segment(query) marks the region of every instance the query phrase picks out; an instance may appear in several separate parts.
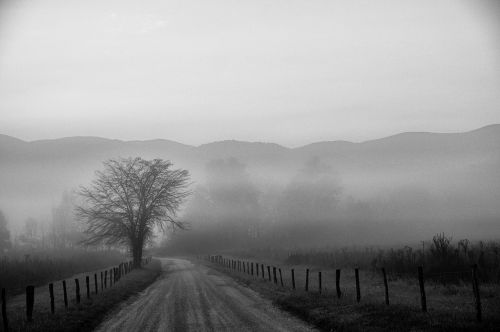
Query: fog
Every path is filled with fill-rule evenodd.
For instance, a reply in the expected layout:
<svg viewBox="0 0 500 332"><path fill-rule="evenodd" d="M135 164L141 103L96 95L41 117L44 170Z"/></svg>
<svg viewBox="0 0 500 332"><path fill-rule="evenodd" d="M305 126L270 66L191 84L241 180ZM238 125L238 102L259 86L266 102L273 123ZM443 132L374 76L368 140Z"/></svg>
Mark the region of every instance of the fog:
<svg viewBox="0 0 500 332"><path fill-rule="evenodd" d="M405 162L397 158L376 162L367 158L364 165L352 165L348 168L333 159L314 156L285 169L266 173L250 167L233 158L216 160L207 164L205 171L207 180L196 186L193 197L186 207L183 218L191 224L191 231L172 234L166 243L170 250L197 252L267 248L301 249L336 248L344 246L383 246L413 244L432 238L434 234L443 232L454 238L485 239L497 239L500 233L498 200L500 196L500 173L497 169L500 155L496 146L486 160L468 159L457 161L443 150L444 156L440 158L435 157L424 160L410 153L410 161Z"/></svg>
<svg viewBox="0 0 500 332"><path fill-rule="evenodd" d="M123 157L162 158L191 173L191 195L177 215L191 229L156 236L171 251L229 250L242 247L308 247L391 244L417 242L442 231L456 238L486 239L500 236L499 218L500 184L500 119L499 4L494 0L351 1L299 0L275 1L149 1L145 4L133 1L0 0L0 209L5 217L12 241L28 237L42 242L50 232L53 241L78 241L82 230L72 214L78 188L89 184L106 159ZM58 231L68 235L56 240Z"/></svg>
<svg viewBox="0 0 500 332"><path fill-rule="evenodd" d="M191 176L190 195L177 217L189 225L188 229L158 233L155 241L173 252L197 252L251 248L308 248L406 244L428 239L441 231L457 239L497 239L500 235L500 145L500 126L494 125L464 133L449 134L407 133L362 143L336 142L323 142L293 149L273 144L231 141L217 142L197 147L162 140L137 142L89 138L72 138L47 141L27 142L3 136L1 142L2 155L0 178L2 185L0 193L1 209L6 217L13 241L25 241L27 237L46 241L51 233L54 241L79 241L83 236L83 226L74 218L73 207L79 198L75 193L80 186L90 184L96 170L102 169L102 162L110 158L138 156L171 160L176 168L188 169ZM54 235L58 233L66 234L60 238Z"/></svg>

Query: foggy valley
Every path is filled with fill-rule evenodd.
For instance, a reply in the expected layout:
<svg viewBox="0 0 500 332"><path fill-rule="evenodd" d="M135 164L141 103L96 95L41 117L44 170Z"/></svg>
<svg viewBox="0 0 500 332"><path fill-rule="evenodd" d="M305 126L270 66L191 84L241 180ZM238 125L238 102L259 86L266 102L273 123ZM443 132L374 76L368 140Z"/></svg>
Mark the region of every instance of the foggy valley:
<svg viewBox="0 0 500 332"><path fill-rule="evenodd" d="M352 143L344 141L320 142L296 148L287 148L277 144L228 141L209 143L197 147L166 140L140 141L123 141L90 137L77 137L28 142L5 136L1 137L0 173L2 210L7 217L14 238L22 233L27 219L34 219L38 224L39 232L49 233L54 209L62 203L64 195L74 196L79 187L89 182L104 160L118 157L139 156L146 159L161 158L171 160L176 166L187 169L191 174L193 194L183 208L180 217L191 224L192 232L178 235L181 248L194 240L190 253L211 249L231 249L236 244L248 246L273 246L287 248L300 247L386 245L418 243L441 231L457 239L495 239L500 230L498 202L500 198L500 125L492 125L464 133L448 134L426 133L405 133L361 143ZM205 239L209 248L200 247L199 239L188 239L195 236L205 237L201 229L224 233L225 227L237 227L238 231L226 245L220 238Z"/></svg>
<svg viewBox="0 0 500 332"><path fill-rule="evenodd" d="M87 0L0 0L0 332L97 332L174 331L185 332L426 331L500 331L500 27L500 1L496 0L230 0Z"/></svg>

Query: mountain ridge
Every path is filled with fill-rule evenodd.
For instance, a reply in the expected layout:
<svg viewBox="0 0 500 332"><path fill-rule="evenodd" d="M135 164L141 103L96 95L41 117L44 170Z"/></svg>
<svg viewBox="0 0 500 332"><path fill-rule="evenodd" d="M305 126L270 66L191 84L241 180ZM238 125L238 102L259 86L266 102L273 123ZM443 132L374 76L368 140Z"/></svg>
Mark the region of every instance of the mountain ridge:
<svg viewBox="0 0 500 332"><path fill-rule="evenodd" d="M295 147L288 147L275 142L253 141L247 141L232 139L215 141L196 145L188 144L169 139L159 138L140 140L125 140L109 138L98 136L69 136L57 138L45 139L40 139L29 141L20 139L14 136L3 134L0 133L0 144L7 140L14 141L18 143L23 143L30 144L68 141L77 142L98 142L133 143L164 143L175 144L181 146L195 148L206 148L210 146L231 144L242 145L255 145L279 147L288 150L294 150L303 149L310 146L333 144L339 145L356 144L364 144L408 136L437 135L441 136L471 134L475 134L483 132L494 133L500 134L500 124L494 123L470 130L461 132L449 132L449 133L425 131L414 131L402 132L390 135L358 142L354 142L345 140L334 140L318 141Z"/></svg>

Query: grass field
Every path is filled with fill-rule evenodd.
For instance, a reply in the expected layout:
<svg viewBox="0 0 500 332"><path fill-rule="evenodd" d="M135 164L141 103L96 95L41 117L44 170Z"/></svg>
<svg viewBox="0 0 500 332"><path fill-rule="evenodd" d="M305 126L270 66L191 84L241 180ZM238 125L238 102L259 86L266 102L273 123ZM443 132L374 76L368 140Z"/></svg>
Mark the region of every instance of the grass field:
<svg viewBox="0 0 500 332"><path fill-rule="evenodd" d="M215 264L210 265L226 273L272 300L278 306L312 323L324 331L338 330L355 331L421 331L473 331L477 330L496 331L500 323L500 297L500 286L496 284L484 284L480 286L483 308L483 322L477 324L476 320L472 285L466 282L447 284L426 281L426 290L428 313L423 313L420 308L420 297L418 280L416 274L414 278L398 278L388 275L390 305L386 307L382 274L360 270L360 279L361 301L357 304L354 269L342 269L340 283L342 297L338 300L335 288L335 269L322 269L322 293L319 294L318 268L310 268L309 292L305 292L305 273L307 266L301 265L279 265L268 260L265 264L265 278L262 278L260 268L258 277L252 276L246 273L233 271ZM268 281L267 265L279 267L282 271L284 287L280 286L279 272L277 276L278 285ZM291 268L295 269L296 291L291 289Z"/></svg>
<svg viewBox="0 0 500 332"><path fill-rule="evenodd" d="M98 275L98 295L94 291L94 272L75 275L66 279L69 305L67 310L64 306L62 284L62 280L54 283L55 314L51 314L50 307L49 286L45 285L35 288L35 300L33 316L33 322L26 322L26 314L25 295L19 295L8 299L7 307L10 331L90 331L97 326L104 317L109 312L119 303L145 288L160 275L160 261L154 260L142 269L137 269L124 276L113 286L109 287L102 291L100 287L100 271L95 271ZM81 303L77 304L75 300L75 278L79 278L81 293ZM86 298L85 278L88 274L91 278L91 299Z"/></svg>
<svg viewBox="0 0 500 332"><path fill-rule="evenodd" d="M27 285L39 286L58 279L68 278L75 274L90 271L102 269L119 263L126 259L124 255L117 251L108 250L98 251L85 250L80 248L65 248L57 250L45 250L39 249L36 253L19 251L10 252L8 256L3 256L0 260L0 286L6 289L9 294L18 294L23 293Z"/></svg>

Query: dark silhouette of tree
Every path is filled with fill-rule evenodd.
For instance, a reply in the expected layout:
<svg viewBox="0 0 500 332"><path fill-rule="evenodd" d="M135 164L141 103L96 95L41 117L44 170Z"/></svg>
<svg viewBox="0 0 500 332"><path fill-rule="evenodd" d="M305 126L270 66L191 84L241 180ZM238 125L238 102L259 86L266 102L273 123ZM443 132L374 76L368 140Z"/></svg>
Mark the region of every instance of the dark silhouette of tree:
<svg viewBox="0 0 500 332"><path fill-rule="evenodd" d="M7 227L7 220L5 216L1 210L0 212L0 252L2 252L6 249L10 248L11 246L10 237L10 233Z"/></svg>
<svg viewBox="0 0 500 332"><path fill-rule="evenodd" d="M144 247L153 238L155 229L165 230L170 225L176 227L185 228L181 222L174 220L177 211L184 200L189 194L187 190L189 175L188 171L179 169L172 169L173 164L169 161L155 159L150 161L139 158L129 159L111 160L104 163L104 170L96 172L96 178L89 187L82 187L79 193L84 203L77 207L77 216L86 223L87 244L96 244L101 243L113 245L125 245L130 249L136 267L140 266Z"/></svg>

